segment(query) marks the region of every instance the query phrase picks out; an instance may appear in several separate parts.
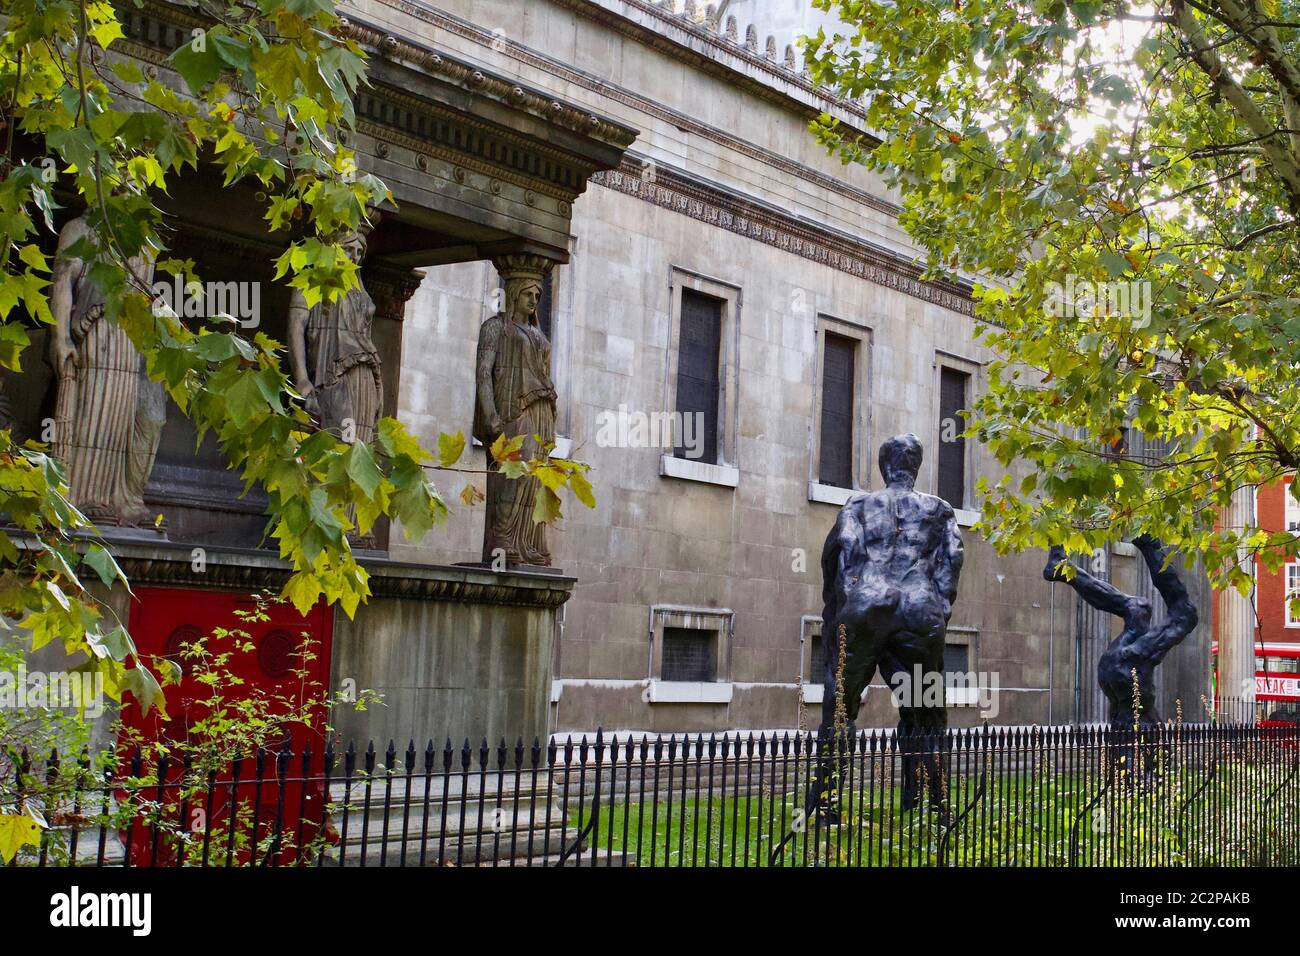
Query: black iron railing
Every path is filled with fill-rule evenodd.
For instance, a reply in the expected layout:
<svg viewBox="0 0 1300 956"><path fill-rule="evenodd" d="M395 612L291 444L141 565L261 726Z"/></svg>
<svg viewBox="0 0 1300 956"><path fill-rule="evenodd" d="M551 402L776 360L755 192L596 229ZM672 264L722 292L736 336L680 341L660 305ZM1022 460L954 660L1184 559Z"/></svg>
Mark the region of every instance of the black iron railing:
<svg viewBox="0 0 1300 956"><path fill-rule="evenodd" d="M11 865L160 866L627 866L1294 865L1300 862L1300 728L1171 724L1130 734L1098 728L984 728L901 738L892 732L869 731L836 740L803 733L648 736L619 734L515 743L441 745L292 752L285 748L218 760L191 754L178 761L135 753L104 770L85 754L71 762L20 755L0 794L0 813L22 808L44 819L40 845L25 847Z"/></svg>

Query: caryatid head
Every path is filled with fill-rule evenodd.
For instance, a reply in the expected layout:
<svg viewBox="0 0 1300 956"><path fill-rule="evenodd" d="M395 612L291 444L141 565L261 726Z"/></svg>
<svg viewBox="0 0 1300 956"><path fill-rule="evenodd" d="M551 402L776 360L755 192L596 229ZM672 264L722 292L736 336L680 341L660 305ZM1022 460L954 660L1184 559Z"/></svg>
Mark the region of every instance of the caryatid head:
<svg viewBox="0 0 1300 956"><path fill-rule="evenodd" d="M890 438L881 445L878 458L879 467L886 484L890 486L903 485L910 489L914 486L922 462L923 452L920 440L913 433L905 433Z"/></svg>
<svg viewBox="0 0 1300 956"><path fill-rule="evenodd" d="M536 324L536 311L542 294L542 282L539 277L528 275L509 277L505 281L504 304L504 311L507 316L522 323Z"/></svg>
<svg viewBox="0 0 1300 956"><path fill-rule="evenodd" d="M367 248L367 241L365 233L360 230L352 230L343 234L338 241L352 262L359 265L363 262Z"/></svg>

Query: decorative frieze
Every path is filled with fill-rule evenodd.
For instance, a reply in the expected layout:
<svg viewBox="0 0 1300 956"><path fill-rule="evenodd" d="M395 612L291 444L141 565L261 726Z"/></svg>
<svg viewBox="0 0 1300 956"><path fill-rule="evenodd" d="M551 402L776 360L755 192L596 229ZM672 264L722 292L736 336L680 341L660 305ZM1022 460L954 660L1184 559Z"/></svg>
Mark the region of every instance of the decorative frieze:
<svg viewBox="0 0 1300 956"><path fill-rule="evenodd" d="M546 608L558 608L568 600L575 579L560 574L481 570L472 568L409 564L398 561L361 561L368 572L372 598L406 598L414 600ZM114 541L116 559L134 585L177 586L255 592L265 589L278 590L289 579L289 564L264 551L221 550L209 549L204 553L203 571L196 571L190 546L148 545ZM24 539L17 540L19 547L27 546Z"/></svg>
<svg viewBox="0 0 1300 956"><path fill-rule="evenodd" d="M660 165L656 166L653 179L646 177L635 160L627 160L622 168L593 175L592 182L728 231L966 315L974 315L974 305L969 288L951 282L923 280L920 265L845 235L810 226L806 221L760 206L744 197L713 186L702 185Z"/></svg>

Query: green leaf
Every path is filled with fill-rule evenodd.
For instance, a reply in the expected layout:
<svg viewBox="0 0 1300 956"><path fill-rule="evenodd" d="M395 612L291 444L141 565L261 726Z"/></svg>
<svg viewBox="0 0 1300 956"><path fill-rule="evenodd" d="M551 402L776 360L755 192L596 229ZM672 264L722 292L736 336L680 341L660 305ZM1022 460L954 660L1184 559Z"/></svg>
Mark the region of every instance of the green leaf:
<svg viewBox="0 0 1300 956"><path fill-rule="evenodd" d="M217 80L223 69L223 62L214 45L205 44L205 48L201 51L195 49L195 41L191 40L180 47L171 55L170 61L192 92L198 94L206 87Z"/></svg>
<svg viewBox="0 0 1300 956"><path fill-rule="evenodd" d="M350 448L347 454L347 474L362 490L367 498L373 498L383 479L383 475L378 468L368 443L356 442Z"/></svg>
<svg viewBox="0 0 1300 956"><path fill-rule="evenodd" d="M103 547L97 544L90 544L82 558L82 563L91 567L97 574L104 585L109 586L118 581L126 583L127 578L111 553Z"/></svg>

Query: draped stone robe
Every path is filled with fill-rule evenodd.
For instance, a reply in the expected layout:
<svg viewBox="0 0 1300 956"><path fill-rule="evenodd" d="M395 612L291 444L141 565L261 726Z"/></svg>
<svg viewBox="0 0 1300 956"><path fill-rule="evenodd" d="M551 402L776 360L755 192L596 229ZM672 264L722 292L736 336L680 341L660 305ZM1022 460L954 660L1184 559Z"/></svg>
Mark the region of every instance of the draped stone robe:
<svg viewBox="0 0 1300 956"><path fill-rule="evenodd" d="M122 328L104 318L104 297L89 278L90 265L82 259L72 260L72 311L68 325L75 351L73 375L59 380L56 406L53 451L65 467L72 502L91 520L99 524L129 526L146 524L150 516L142 498L154 462L166 414L166 399L162 386L147 379L142 358ZM146 288L152 280L153 262L140 258L129 264ZM79 231L88 230L82 219L66 225L62 245L70 245Z"/></svg>
<svg viewBox="0 0 1300 956"><path fill-rule="evenodd" d="M381 360L372 340L372 327L375 304L363 286L359 285L334 302L321 302L309 309L305 332L305 346L307 370L313 385L322 423L328 430L343 430L348 421L354 425L356 441L372 442L383 402Z"/></svg>
<svg viewBox="0 0 1300 956"><path fill-rule="evenodd" d="M536 436L546 443L554 443L557 393L550 375L551 350L549 341L535 322L521 323L499 313L485 321L481 328L478 346L478 366L489 352L496 353L491 376L493 403L507 437L525 436L521 454L526 460L542 455ZM550 567L551 559L546 540L546 525L532 520L539 482L533 478L510 480L493 469L488 474L483 560L491 563L499 549L509 562ZM473 434L488 448L499 437L492 432L482 400L476 400Z"/></svg>

